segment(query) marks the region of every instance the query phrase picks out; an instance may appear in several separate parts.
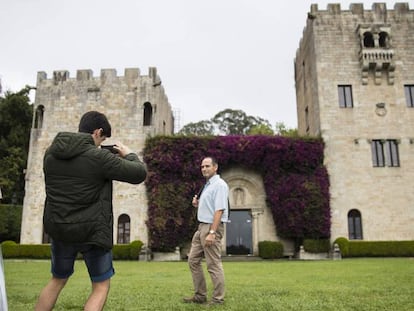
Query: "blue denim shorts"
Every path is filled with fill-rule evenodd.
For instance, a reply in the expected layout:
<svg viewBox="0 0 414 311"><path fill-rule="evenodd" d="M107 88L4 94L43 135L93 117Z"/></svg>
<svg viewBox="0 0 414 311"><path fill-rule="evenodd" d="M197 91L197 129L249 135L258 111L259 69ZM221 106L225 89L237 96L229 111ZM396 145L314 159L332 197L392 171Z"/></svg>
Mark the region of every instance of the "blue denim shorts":
<svg viewBox="0 0 414 311"><path fill-rule="evenodd" d="M82 254L89 273L90 278L92 282L102 282L112 277L115 273L112 263L112 252L104 249L95 245L81 244L68 244L57 241L52 241L51 246L51 271L54 277L62 279L70 278L74 271L74 263L77 257L78 253Z"/></svg>

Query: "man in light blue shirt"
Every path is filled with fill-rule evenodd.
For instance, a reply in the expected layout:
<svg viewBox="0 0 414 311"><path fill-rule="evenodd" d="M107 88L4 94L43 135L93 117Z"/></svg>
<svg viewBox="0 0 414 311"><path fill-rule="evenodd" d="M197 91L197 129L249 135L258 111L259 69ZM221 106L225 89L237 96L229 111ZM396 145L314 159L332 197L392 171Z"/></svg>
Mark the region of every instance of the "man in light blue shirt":
<svg viewBox="0 0 414 311"><path fill-rule="evenodd" d="M189 265L192 275L194 287L194 296L188 298L184 298L184 302L191 303L205 303L207 300L207 290L206 283L201 263L204 255L208 269L214 288L211 302L209 304L214 305L224 303L224 272L221 259L221 252L222 246L221 242L224 232L224 223L228 221L228 214L229 210L228 201L229 189L227 183L217 174L218 164L214 158L208 156L202 160L201 167L201 171L207 182L202 191L200 197L194 195L192 203L194 207L198 208L197 216L199 223L198 229L194 234L188 260Z"/></svg>

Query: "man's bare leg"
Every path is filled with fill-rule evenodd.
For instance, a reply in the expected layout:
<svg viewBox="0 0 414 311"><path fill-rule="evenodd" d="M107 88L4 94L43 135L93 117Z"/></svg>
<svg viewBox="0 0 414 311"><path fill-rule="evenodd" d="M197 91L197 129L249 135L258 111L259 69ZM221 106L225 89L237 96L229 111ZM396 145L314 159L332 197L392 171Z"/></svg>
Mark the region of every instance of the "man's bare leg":
<svg viewBox="0 0 414 311"><path fill-rule="evenodd" d="M68 279L61 279L53 277L52 278L48 283L42 290L38 299L37 303L35 307L35 311L48 311L52 310L54 306L61 291L65 285Z"/></svg>
<svg viewBox="0 0 414 311"><path fill-rule="evenodd" d="M92 285L92 291L85 305L84 310L87 311L102 311L105 304L110 287L110 279L106 280L101 282L93 282Z"/></svg>

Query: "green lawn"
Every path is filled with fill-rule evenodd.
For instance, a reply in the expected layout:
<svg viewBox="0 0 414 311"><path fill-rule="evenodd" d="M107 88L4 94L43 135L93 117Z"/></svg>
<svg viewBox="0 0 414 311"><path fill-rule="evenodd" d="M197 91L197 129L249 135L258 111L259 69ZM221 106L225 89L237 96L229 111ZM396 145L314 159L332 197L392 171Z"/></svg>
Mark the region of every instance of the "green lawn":
<svg viewBox="0 0 414 311"><path fill-rule="evenodd" d="M246 262L224 262L227 292L225 305L213 308L219 310L297 310L301 311L318 310L393 311L414 310L414 258L388 258L386 259L346 259L338 261L290 261L286 260ZM138 262L114 261L116 273L111 282L111 289L105 310L198 310L207 308L203 306L181 303L182 297L192 295L192 281L186 262ZM50 277L50 265L48 261L23 260L5 260L4 264L9 311L25 311L33 309L37 296ZM76 265L74 274L63 291L54 310L82 310L82 306L91 288L84 264L80 260ZM209 289L211 289L211 281L207 276Z"/></svg>

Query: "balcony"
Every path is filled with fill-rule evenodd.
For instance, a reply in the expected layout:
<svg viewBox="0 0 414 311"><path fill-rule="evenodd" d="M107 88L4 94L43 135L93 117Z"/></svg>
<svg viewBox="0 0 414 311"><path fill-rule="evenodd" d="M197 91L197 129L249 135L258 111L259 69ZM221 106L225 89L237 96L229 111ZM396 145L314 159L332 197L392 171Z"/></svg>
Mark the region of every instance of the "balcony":
<svg viewBox="0 0 414 311"><path fill-rule="evenodd" d="M361 66L362 72L362 82L364 85L368 84L368 78L369 72L373 72L375 84L381 84L382 78L383 73L388 76L388 84L394 84L394 72L395 68L394 55L394 50L387 48L373 48L362 48L359 54L359 58Z"/></svg>

